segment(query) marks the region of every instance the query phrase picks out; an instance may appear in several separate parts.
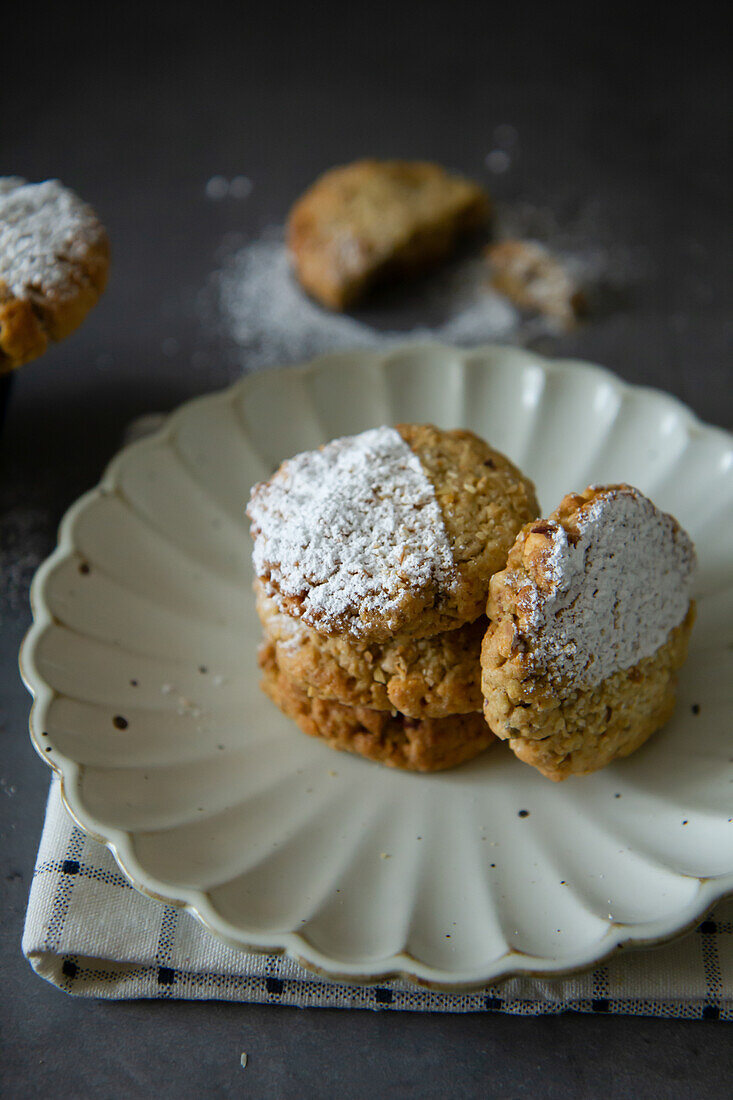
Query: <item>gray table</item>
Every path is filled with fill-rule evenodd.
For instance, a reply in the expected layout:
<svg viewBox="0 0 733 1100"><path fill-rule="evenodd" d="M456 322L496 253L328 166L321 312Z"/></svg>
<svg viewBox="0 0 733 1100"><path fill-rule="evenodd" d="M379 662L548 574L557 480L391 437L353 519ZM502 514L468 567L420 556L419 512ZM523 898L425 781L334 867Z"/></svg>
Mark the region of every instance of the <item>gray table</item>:
<svg viewBox="0 0 733 1100"><path fill-rule="evenodd" d="M69 998L34 977L20 954L20 933L49 776L25 737L29 701L16 676L16 651L29 620L27 585L35 563L52 548L56 523L67 506L96 480L131 418L227 382L231 367L202 336L195 306L225 232L253 233L280 219L294 197L323 167L361 155L431 156L489 182L498 199L552 205L562 220L593 195L613 240L638 251L646 268L605 316L552 344L551 352L599 361L630 380L664 387L706 419L730 426L733 400L725 349L730 287L725 268L725 128L730 106L720 22L699 3L679 26L669 11L657 26L639 8L629 23L613 8L605 26L588 24L589 8L485 12L479 3L394 5L393 17L359 5L280 6L268 13L237 5L158 3L143 17L135 6L98 5L83 19L76 10L18 6L3 15L3 170L36 179L57 175L95 202L114 244L114 265L108 295L78 335L18 375L2 444L3 581L0 684L1 726L2 1019L1 1086L7 1097L373 1096L381 1090L394 1096L703 1097L726 1096L733 1066L730 1031L719 1023L572 1016L533 1019L356 1013L206 1003L89 1003ZM484 166L496 125L514 126L520 138L509 171L489 177ZM205 182L216 174L249 176L255 187L246 203L208 201ZM238 1065L242 1049L251 1053L246 1071Z"/></svg>

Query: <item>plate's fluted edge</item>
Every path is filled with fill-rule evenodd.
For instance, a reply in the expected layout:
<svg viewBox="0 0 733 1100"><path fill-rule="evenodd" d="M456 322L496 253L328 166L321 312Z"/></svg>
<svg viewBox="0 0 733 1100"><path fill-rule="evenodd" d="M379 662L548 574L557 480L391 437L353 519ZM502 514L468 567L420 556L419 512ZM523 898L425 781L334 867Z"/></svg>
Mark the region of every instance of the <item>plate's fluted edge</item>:
<svg viewBox="0 0 733 1100"><path fill-rule="evenodd" d="M183 403L153 435L123 447L107 466L97 487L80 497L62 518L56 549L39 567L31 584L32 623L21 645L19 660L21 676L33 699L29 721L30 737L37 752L59 776L62 798L69 813L83 831L109 849L126 878L135 889L154 900L190 911L208 931L231 947L255 953L283 953L305 969L338 982L372 984L399 978L438 991L461 993L479 991L496 983L522 977L558 978L585 972L627 947L641 948L666 942L689 931L715 903L733 892L733 872L713 879L697 878L699 889L693 902L678 917L654 922L655 932L646 925L619 925L612 922L591 953L579 956L571 965L554 966L551 961L509 950L486 972L460 981L403 953L384 961L385 969L375 970L374 965L342 969L295 931L254 942L216 914L205 893L177 888L153 890L133 853L130 833L104 828L85 812L79 790L83 769L45 742L44 719L55 692L44 682L34 658L35 649L54 620L45 601L45 585L53 570L76 552L72 536L75 518L101 497L116 490L118 469L131 449L158 446L171 438L178 422L195 404L234 400L258 378L313 374L347 355L352 361L367 358L385 366L407 349L413 353L422 347L466 360L499 353L546 373L581 372L609 385L619 393L646 393L677 411L690 435L714 434L731 447L733 438L722 429L702 422L682 401L660 390L626 383L607 369L576 359L550 360L515 346L489 345L461 350L433 343L409 342L388 349L327 353L307 363L249 374L220 392L201 395Z"/></svg>

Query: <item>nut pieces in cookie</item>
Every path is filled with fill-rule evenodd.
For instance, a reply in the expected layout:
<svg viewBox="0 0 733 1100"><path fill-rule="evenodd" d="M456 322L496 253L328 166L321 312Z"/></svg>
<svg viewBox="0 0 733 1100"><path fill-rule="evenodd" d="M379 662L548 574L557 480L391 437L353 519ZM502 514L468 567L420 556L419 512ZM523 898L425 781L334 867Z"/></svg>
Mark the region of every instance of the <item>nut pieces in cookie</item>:
<svg viewBox="0 0 733 1100"><path fill-rule="evenodd" d="M480 711L482 706L480 683L480 646L487 625L484 617L457 629L426 638L398 635L381 644L361 642L344 635L321 635L298 619L280 612L274 599L266 596L259 581L255 583L257 610L265 637L272 645L279 668L292 682L310 693L348 706L398 712L412 718L439 718Z"/></svg>
<svg viewBox="0 0 733 1100"><path fill-rule="evenodd" d="M272 701L308 735L322 739L332 748L353 753L392 767L415 772L434 772L454 767L471 759L483 752L495 739L480 712L436 718L416 719L392 712L347 706L312 695L289 679L278 666L273 645L267 643L261 648L259 660L263 673L262 688Z"/></svg>

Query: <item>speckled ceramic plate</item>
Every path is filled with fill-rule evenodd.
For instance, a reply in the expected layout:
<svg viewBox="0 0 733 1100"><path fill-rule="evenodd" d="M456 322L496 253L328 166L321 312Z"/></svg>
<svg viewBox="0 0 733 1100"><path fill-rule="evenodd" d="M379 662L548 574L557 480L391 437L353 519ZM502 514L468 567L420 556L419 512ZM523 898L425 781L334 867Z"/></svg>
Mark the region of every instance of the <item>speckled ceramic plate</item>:
<svg viewBox="0 0 733 1100"><path fill-rule="evenodd" d="M730 436L699 423L688 410L663 393L627 386L602 369L495 346L465 352L438 346L409 346L387 352L338 353L301 367L249 376L227 391L187 403L153 437L127 447L64 519L58 549L36 574L32 594L35 621L22 650L22 672L35 700L30 724L35 748L61 775L66 803L81 826L112 849L122 869L141 891L187 907L228 944L285 951L306 965L347 980L372 980L398 973L444 988L471 987L522 971L549 975L593 964L621 944L655 942L684 929L733 886L733 741L729 720L733 691L733 447ZM403 774L332 750L300 733L259 691L255 660L258 630L250 588L250 543L243 509L251 484L269 474L283 458L341 434L403 420L472 428L506 452L535 479L544 511L554 508L564 493L597 482L628 480L675 514L697 542L699 614L674 720L636 755L593 776L553 785L497 744L481 758L443 775Z"/></svg>

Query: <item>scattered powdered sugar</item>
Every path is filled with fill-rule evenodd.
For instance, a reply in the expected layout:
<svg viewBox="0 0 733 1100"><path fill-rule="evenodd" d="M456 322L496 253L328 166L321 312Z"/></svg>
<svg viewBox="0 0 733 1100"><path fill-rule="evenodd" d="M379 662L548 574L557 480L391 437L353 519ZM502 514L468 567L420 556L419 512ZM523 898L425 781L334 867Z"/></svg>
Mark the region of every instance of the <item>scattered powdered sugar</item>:
<svg viewBox="0 0 733 1100"><path fill-rule="evenodd" d="M603 199L592 196L576 206L575 202L568 203L568 196L557 195L544 206L527 201L519 201L501 206L495 240L517 239L542 245L551 252L583 289L590 291L594 306L594 317L599 306L601 314L605 311L604 300L598 301L599 290L602 300L610 290L612 299L621 290L646 279L653 273L652 259L647 249L627 239L622 226L609 223Z"/></svg>
<svg viewBox="0 0 733 1100"><path fill-rule="evenodd" d="M331 350L395 345L409 339L432 339L461 344L477 344L496 339L508 339L516 332L519 321L518 310L488 287L488 267L480 257L471 257L438 273L420 287L420 312L427 322L432 316L436 321L403 331L377 327L353 316L331 312L309 299L293 275L281 228L275 228L229 255L213 279L212 288L216 302L209 302L208 313L218 312L218 324L236 349L237 366L250 369L299 361Z"/></svg>
<svg viewBox="0 0 733 1100"><path fill-rule="evenodd" d="M333 441L321 449L300 454L284 463L272 479L254 488L247 511L252 523L255 573L262 578L266 592L277 600L279 594L302 599L301 617L311 625L328 630L338 628L348 618L352 632L359 633L359 612L378 614L387 622L403 600L406 587L413 592L449 591L455 583L455 567L435 492L416 456L394 428L383 427Z"/></svg>
<svg viewBox="0 0 733 1100"><path fill-rule="evenodd" d="M543 596L533 583L525 591L532 609L530 619L534 660L554 678L573 681L580 686L595 686L618 670L624 669L655 653L687 613L696 558L691 540L672 517L659 511L650 500L629 486L606 491L581 513L578 542L573 546L563 525L547 521L550 551L542 560L542 572L549 585L549 594Z"/></svg>
<svg viewBox="0 0 733 1100"><path fill-rule="evenodd" d="M247 210L243 204L224 204L232 214L231 229L221 240L215 269L198 296L200 346L192 354L191 363L217 387L249 370L304 361L326 352L352 348L389 348L410 341L436 341L468 347L496 341L548 351L565 330L563 322L519 308L490 285L491 270L477 243L472 254L462 253L431 273L378 291L351 315L332 312L308 298L293 275L281 226L271 226L249 238L244 215L234 221L234 212ZM648 280L654 269L649 252L630 237L626 222L615 223L604 198L595 194L579 201L574 187L565 186L554 192L540 192L542 201L495 201L492 238L496 243L511 239L543 245L582 292L588 307L584 325L600 325L627 310L636 285ZM516 128L504 123L493 131L494 148L513 159L520 144ZM211 187L222 198L231 196L231 187L222 176ZM494 157L490 163L501 168L506 161Z"/></svg>
<svg viewBox="0 0 733 1100"><path fill-rule="evenodd" d="M54 522L46 510L15 500L9 492L3 495L0 510L0 622L4 618L26 610L28 605L28 591L31 580L39 564L50 551L53 544Z"/></svg>
<svg viewBox="0 0 733 1100"><path fill-rule="evenodd" d="M485 158L485 164L488 170L494 174L504 174L511 166L511 158L509 154L506 150L497 148L490 151Z"/></svg>
<svg viewBox="0 0 733 1100"><path fill-rule="evenodd" d="M291 628L290 624L282 627L283 636L277 639L278 647L286 654L294 655L300 651L306 639L305 628L301 625L300 627L294 620L290 620L295 624Z"/></svg>
<svg viewBox="0 0 733 1100"><path fill-rule="evenodd" d="M222 241L219 270L214 272L199 302L206 333L221 342L215 358L218 374L228 359L228 376L265 366L301 361L325 352L345 348L390 347L410 338L473 346L496 340L532 346L557 336L564 328L555 318L525 314L490 285L490 266L481 255L466 255L412 284L391 288L353 316L325 310L306 295L293 275L281 227L272 226L251 242L234 233ZM525 202L497 203L493 236L495 242L511 239L543 245L587 296L591 322L619 309L625 287L649 275L649 257L644 251L623 242L605 221L603 204L590 199L581 206L558 215L552 205L538 206ZM510 153L517 139L512 127L498 127L495 140ZM216 189L224 191L216 176Z"/></svg>
<svg viewBox="0 0 733 1100"><path fill-rule="evenodd" d="M250 195L253 187L252 181L246 176L238 175L230 179L221 175L215 175L210 177L205 186L205 194L208 199L218 201L226 198L245 199Z"/></svg>
<svg viewBox="0 0 733 1100"><path fill-rule="evenodd" d="M25 297L29 290L44 290L61 285L68 279L68 264L82 260L89 247L98 242L103 231L92 209L55 179L31 185L16 177L5 177L0 188L0 279L16 297Z"/></svg>
<svg viewBox="0 0 733 1100"><path fill-rule="evenodd" d="M494 129L493 134L494 147L486 154L484 161L486 168L493 174L505 174L512 166L512 159L519 147L519 133L512 124L498 124Z"/></svg>

